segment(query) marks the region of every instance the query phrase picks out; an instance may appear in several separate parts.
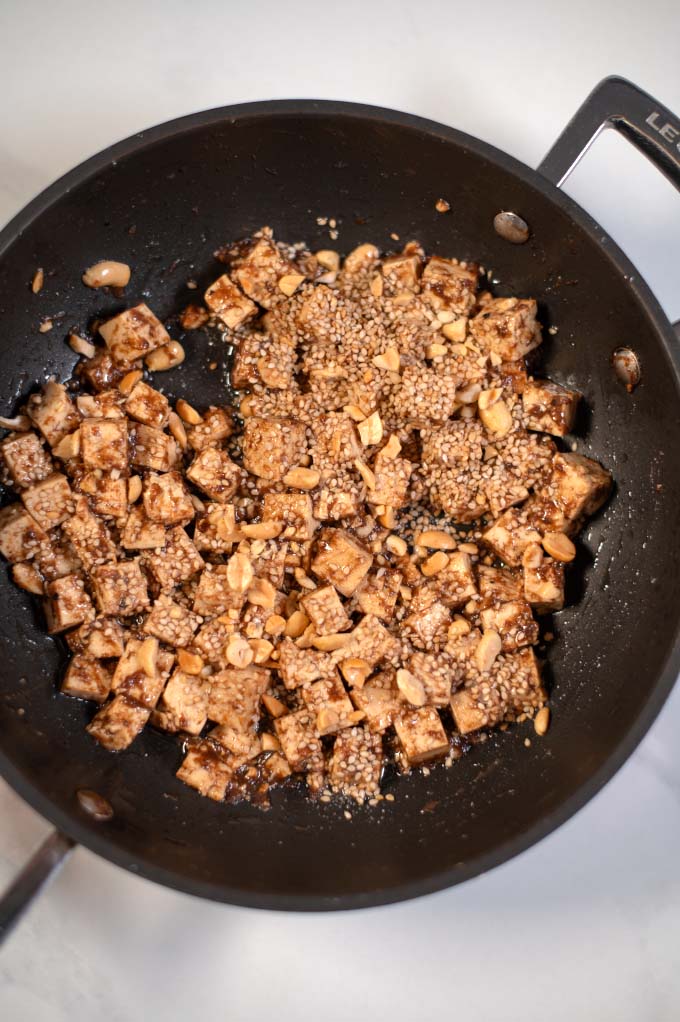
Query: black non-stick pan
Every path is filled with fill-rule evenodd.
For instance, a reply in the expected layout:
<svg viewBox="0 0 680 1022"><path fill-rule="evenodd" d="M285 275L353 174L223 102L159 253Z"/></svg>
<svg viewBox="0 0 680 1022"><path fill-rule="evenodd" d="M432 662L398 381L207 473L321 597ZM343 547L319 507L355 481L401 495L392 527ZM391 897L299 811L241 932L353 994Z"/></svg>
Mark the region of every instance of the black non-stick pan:
<svg viewBox="0 0 680 1022"><path fill-rule="evenodd" d="M113 756L85 734L92 706L55 694L64 649L45 635L38 606L3 575L0 626L0 770L17 792L59 829L10 897L8 915L73 841L149 879L204 897L255 907L303 910L359 908L409 898L461 882L507 860L560 825L599 790L638 744L664 702L680 668L680 534L676 521L680 498L680 359L674 330L635 268L599 226L558 187L603 127L619 129L680 187L680 120L631 84L612 77L594 90L537 171L454 129L393 111L345 103L302 101L256 103L199 113L137 135L80 165L35 200L0 233L0 406L8 414L35 381L70 375L75 357L64 342L65 334L124 307L120 300L83 288L79 273L101 257L123 260L134 268L125 304L144 298L188 349L186 364L163 377L167 392L199 404L224 401L225 373L207 365L226 356L201 331L183 334L174 316L197 295L185 285L193 277L202 289L222 271L212 252L268 223L279 237L329 248L328 230L316 218L336 218L343 252L367 239L392 250L391 233L420 240L429 251L477 260L492 272L496 293L536 296L546 328L542 357L547 375L584 393L577 448L608 466L617 481L614 497L586 534L569 607L554 618L548 677L553 713L549 733L526 748L522 726L495 736L452 766L395 781L396 801L354 810L349 821L335 804L313 803L295 788L275 793L271 810L213 803L184 786L173 776L182 756L176 740L147 728L128 752ZM612 367L612 353L622 346L635 351L642 379L631 392ZM105 821L90 815L76 796L90 788L109 801L114 814ZM45 269L46 285L36 298L27 285L38 265ZM452 205L445 216L434 210L440 195ZM55 327L46 334L37 328L49 316Z"/></svg>

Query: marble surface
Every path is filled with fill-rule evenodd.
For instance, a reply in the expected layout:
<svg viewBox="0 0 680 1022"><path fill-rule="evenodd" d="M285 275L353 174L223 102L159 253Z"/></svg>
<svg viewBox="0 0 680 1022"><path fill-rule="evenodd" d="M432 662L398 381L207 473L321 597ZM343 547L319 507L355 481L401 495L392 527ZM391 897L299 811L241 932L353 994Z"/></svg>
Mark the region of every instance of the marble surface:
<svg viewBox="0 0 680 1022"><path fill-rule="evenodd" d="M352 914L305 916L269 914L204 903L133 877L79 848L0 954L0 1017L8 1022L72 1022L186 1018L203 1011L240 1022L278 1017L284 1019L435 1020L445 1014L472 1020L583 1022L669 1022L680 1017L680 756L680 689L676 689L644 743L606 789L567 825L521 857L465 886L408 904ZM680 10L674 1L545 4L488 2L480 8L431 0L329 4L128 2L104 6L64 0L58 4L0 2L0 81L3 111L0 144L0 223L6 220L52 179L104 145L153 123L204 107L269 97L308 96L351 99L401 108L461 127L535 165L592 84L607 73L625 73L680 113L677 49ZM668 184L618 138L602 138L567 186L628 251L672 318L680 317L678 274L680 200ZM6 882L49 828L0 781L0 884Z"/></svg>

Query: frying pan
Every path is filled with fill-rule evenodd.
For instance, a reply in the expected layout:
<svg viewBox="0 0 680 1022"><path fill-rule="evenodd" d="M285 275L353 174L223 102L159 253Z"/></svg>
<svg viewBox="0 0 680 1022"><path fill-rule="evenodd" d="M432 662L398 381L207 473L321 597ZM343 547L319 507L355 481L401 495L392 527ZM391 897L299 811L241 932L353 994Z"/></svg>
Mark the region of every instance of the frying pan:
<svg viewBox="0 0 680 1022"><path fill-rule="evenodd" d="M615 474L616 495L583 536L567 608L553 619L548 678L554 720L546 737L524 746L522 725L479 745L452 767L387 781L397 800L344 814L344 806L312 802L298 789L276 791L270 811L204 800L174 777L182 753L175 739L147 728L126 753L112 756L84 732L93 707L57 695L55 682L66 657L60 643L45 636L39 608L3 574L0 631L0 772L16 791L57 828L8 893L0 921L7 930L26 900L75 841L141 876L196 895L246 906L293 910L348 909L406 899L464 881L509 859L559 826L601 788L638 744L659 711L680 669L680 545L676 510L680 503L680 362L674 330L635 268L596 222L558 188L602 128L618 129L680 187L680 120L626 80L611 77L597 86L536 171L469 135L404 113L347 103L303 101L253 103L195 114L136 135L81 164L37 198L0 233L0 404L8 413L35 381L70 375L75 360L64 334L122 309L122 300L83 288L78 278L84 267L102 258L122 259L134 267L125 305L145 298L187 348L187 363L162 379L168 393L201 404L225 401L224 355L201 331L183 334L174 316L197 295L185 285L193 277L201 290L222 271L211 252L269 223L279 238L329 247L327 230L316 217L336 217L344 252L366 239L392 249L391 232L421 240L427 250L479 261L490 270L496 293L536 296L546 330L541 362L548 376L585 394L577 435L578 450L599 460ZM612 352L623 345L634 349L643 372L638 387L627 391L612 369ZM101 821L86 812L75 793L90 788L109 801L114 815ZM493 227L499 211L511 212L512 238L529 240L515 245ZM37 266L45 267L46 284L36 298L27 286ZM440 195L452 204L446 216L433 209ZM50 333L37 331L45 316L56 324Z"/></svg>

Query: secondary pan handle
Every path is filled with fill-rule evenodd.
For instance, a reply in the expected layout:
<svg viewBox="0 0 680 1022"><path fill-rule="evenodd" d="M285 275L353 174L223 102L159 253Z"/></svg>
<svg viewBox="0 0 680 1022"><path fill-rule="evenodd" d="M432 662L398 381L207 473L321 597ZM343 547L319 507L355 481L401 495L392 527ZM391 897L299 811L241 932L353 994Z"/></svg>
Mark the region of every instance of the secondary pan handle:
<svg viewBox="0 0 680 1022"><path fill-rule="evenodd" d="M73 848L75 844L72 840L55 829L43 842L0 898L0 945L5 940L15 925L43 887L57 871Z"/></svg>
<svg viewBox="0 0 680 1022"><path fill-rule="evenodd" d="M680 191L680 118L644 91L624 78L613 76L604 79L596 86L570 121L538 167L538 172L560 187L603 130L613 128L625 137L657 166Z"/></svg>

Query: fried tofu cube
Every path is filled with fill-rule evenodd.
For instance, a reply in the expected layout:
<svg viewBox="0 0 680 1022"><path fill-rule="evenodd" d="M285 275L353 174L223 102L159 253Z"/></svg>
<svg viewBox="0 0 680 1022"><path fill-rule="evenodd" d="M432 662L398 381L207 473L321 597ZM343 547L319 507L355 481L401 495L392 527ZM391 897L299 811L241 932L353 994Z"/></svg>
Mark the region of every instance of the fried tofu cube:
<svg viewBox="0 0 680 1022"><path fill-rule="evenodd" d="M312 649L300 649L290 638L285 637L279 645L279 667L281 679L285 687L290 690L308 685L317 680L333 678L336 674L334 662L329 654Z"/></svg>
<svg viewBox="0 0 680 1022"><path fill-rule="evenodd" d="M365 715L365 722L370 731L382 733L393 724L395 716L401 712L407 704L396 683L396 671L392 668L372 676L362 687L354 688L351 693L352 700L357 709L363 711Z"/></svg>
<svg viewBox="0 0 680 1022"><path fill-rule="evenodd" d="M88 733L101 745L109 751L120 751L128 747L142 731L150 716L150 710L136 703L127 701L126 697L115 697L103 705L87 727Z"/></svg>
<svg viewBox="0 0 680 1022"><path fill-rule="evenodd" d="M210 497L214 501L228 501L234 494L238 488L241 480L241 469L229 456L226 451L212 447L206 447L195 457L187 471L187 478Z"/></svg>
<svg viewBox="0 0 680 1022"><path fill-rule="evenodd" d="M70 541L79 559L86 570L91 571L96 565L116 561L116 547L104 522L90 511L87 498L81 496L76 500L74 513L62 524L63 531Z"/></svg>
<svg viewBox="0 0 680 1022"><path fill-rule="evenodd" d="M68 575L48 583L46 590L47 599L45 605L45 612L47 620L49 634L54 635L81 624L95 615L90 598L87 593L82 578L76 575Z"/></svg>
<svg viewBox="0 0 680 1022"><path fill-rule="evenodd" d="M60 687L62 693L79 698L102 703L106 700L111 689L112 677L112 671L100 661L90 656L77 654L70 661Z"/></svg>
<svg viewBox="0 0 680 1022"><path fill-rule="evenodd" d="M329 782L334 791L355 799L359 804L379 794L383 765L382 739L380 734L372 733L362 727L352 727L339 733L335 741L329 764Z"/></svg>
<svg viewBox="0 0 680 1022"><path fill-rule="evenodd" d="M318 534L311 563L311 569L317 577L331 584L345 597L351 596L370 569L373 559L372 554L367 550L346 530L337 528L325 528Z"/></svg>
<svg viewBox="0 0 680 1022"><path fill-rule="evenodd" d="M223 801L227 788L233 780L236 767L239 763L232 754L218 744L209 740L203 740L190 747L176 775L181 780L204 796L216 801Z"/></svg>
<svg viewBox="0 0 680 1022"><path fill-rule="evenodd" d="M225 613L230 610L240 611L245 601L245 594L232 588L227 575L227 569L225 565L206 565L200 576L194 596L193 608L195 613L207 617L214 617Z"/></svg>
<svg viewBox="0 0 680 1022"><path fill-rule="evenodd" d="M202 623L202 617L174 601L171 596L165 593L161 593L154 603L144 623L143 630L145 634L155 637L167 645L182 648L189 646L194 634Z"/></svg>
<svg viewBox="0 0 680 1022"><path fill-rule="evenodd" d="M117 389L112 390L108 389L94 395L84 394L77 397L76 403L79 411L84 418L90 418L95 419L102 418L125 419L125 413L124 406L125 396Z"/></svg>
<svg viewBox="0 0 680 1022"><path fill-rule="evenodd" d="M51 380L43 389L42 393L32 395L27 404L27 415L52 448L67 435L77 429L80 423L80 417L64 386Z"/></svg>
<svg viewBox="0 0 680 1022"><path fill-rule="evenodd" d="M260 738L252 727L249 731L239 730L228 725L224 724L216 727L209 732L209 737L231 753L238 757L244 764L258 756L262 750Z"/></svg>
<svg viewBox="0 0 680 1022"><path fill-rule="evenodd" d="M259 361L267 347L267 340L264 334L252 333L241 338L234 354L230 372L230 379L232 386L235 390L244 390L262 382L258 366Z"/></svg>
<svg viewBox="0 0 680 1022"><path fill-rule="evenodd" d="M18 489L26 488L43 480L51 474L53 470L50 456L45 450L37 434L29 432L8 436L0 445L0 453L5 467L14 487Z"/></svg>
<svg viewBox="0 0 680 1022"><path fill-rule="evenodd" d="M448 625L450 624L450 611L442 602L436 600L428 606L421 608L409 614L403 621L403 629L410 640L418 647L425 650L441 645L446 642Z"/></svg>
<svg viewBox="0 0 680 1022"><path fill-rule="evenodd" d="M128 470L128 432L126 419L91 418L83 420L80 427L81 445L81 456L85 467L92 469L117 470L124 473Z"/></svg>
<svg viewBox="0 0 680 1022"><path fill-rule="evenodd" d="M124 617L139 614L149 606L149 600L146 578L140 567L139 561L136 559L95 566L91 572L91 580L95 598L100 611L103 615Z"/></svg>
<svg viewBox="0 0 680 1022"><path fill-rule="evenodd" d="M289 546L288 542L281 542L277 539L266 543L264 548L258 556L253 558L253 571L256 578L269 581L275 590L281 590L284 584Z"/></svg>
<svg viewBox="0 0 680 1022"><path fill-rule="evenodd" d="M313 536L318 524L314 518L312 500L309 494L303 493L267 493L264 498L262 513L262 521L267 522L279 523L281 527L281 534L284 538L299 541L309 541Z"/></svg>
<svg viewBox="0 0 680 1022"><path fill-rule="evenodd" d="M165 528L161 523L152 521L147 515L143 506L132 506L128 515L122 532L120 541L123 548L133 550L159 549L165 545Z"/></svg>
<svg viewBox="0 0 680 1022"><path fill-rule="evenodd" d="M313 433L312 455L315 466L321 468L353 464L355 460L363 457L364 453L354 421L346 414L338 412L330 412L316 418L312 425Z"/></svg>
<svg viewBox="0 0 680 1022"><path fill-rule="evenodd" d="M81 360L76 367L75 372L81 378L96 392L104 391L113 386L117 386L120 381L127 372L129 367L115 362L108 350L101 349L91 358Z"/></svg>
<svg viewBox="0 0 680 1022"><path fill-rule="evenodd" d="M522 575L517 571L505 568L492 567L479 563L477 567L477 575L480 595L484 606L490 606L494 604L508 602L522 598Z"/></svg>
<svg viewBox="0 0 680 1022"><path fill-rule="evenodd" d="M214 503L207 506L204 513L196 522L194 534L194 544L199 551L215 555L229 553L234 543L242 538L237 525L235 508L233 504Z"/></svg>
<svg viewBox="0 0 680 1022"><path fill-rule="evenodd" d="M300 328L309 334L319 343L326 343L331 339L331 335L338 310L343 304L342 300L335 291L321 283L305 294L299 307L297 320Z"/></svg>
<svg viewBox="0 0 680 1022"><path fill-rule="evenodd" d="M117 696L144 707L149 713L155 707L174 662L174 656L159 649L158 641L154 638L141 639L131 638L127 643L124 651L117 663L113 674L112 685L112 692Z"/></svg>
<svg viewBox="0 0 680 1022"><path fill-rule="evenodd" d="M438 712L434 707L424 706L417 709L404 710L394 718L395 731L408 766L412 767L445 755L449 748L449 743Z"/></svg>
<svg viewBox="0 0 680 1022"><path fill-rule="evenodd" d="M226 655L226 647L230 637L238 630L238 621L229 619L227 614L207 622L201 627L194 638L193 646L210 665L217 668L226 668L229 664Z"/></svg>
<svg viewBox="0 0 680 1022"><path fill-rule="evenodd" d="M165 687L150 720L151 724L170 733L183 732L193 735L199 735L207 721L210 681L202 677L186 674L179 669L175 669Z"/></svg>
<svg viewBox="0 0 680 1022"><path fill-rule="evenodd" d="M564 584L564 566L560 563L549 558L545 558L536 566L524 565L523 578L523 597L533 608L537 614L546 614L558 611L563 608L565 599Z"/></svg>
<svg viewBox="0 0 680 1022"><path fill-rule="evenodd" d="M494 630L500 635L502 642L502 650L509 651L536 643L539 637L538 625L533 616L530 605L523 598L483 609L480 614L481 623L484 630Z"/></svg>
<svg viewBox="0 0 680 1022"><path fill-rule="evenodd" d="M46 581L51 581L68 575L81 573L83 565L67 535L59 530L55 530L46 537L45 541L41 543L35 556L35 562L41 574Z"/></svg>
<svg viewBox="0 0 680 1022"><path fill-rule="evenodd" d="M536 319L537 307L535 299L492 298L485 304L480 312L469 321L469 326L472 336L484 350L495 353L505 362L512 362L523 358L541 343L541 331Z"/></svg>
<svg viewBox="0 0 680 1022"><path fill-rule="evenodd" d="M319 737L317 735L312 714L306 708L293 713L287 714L274 720L274 726L284 754L292 770L296 772L321 768L323 764L323 753Z"/></svg>
<svg viewBox="0 0 680 1022"><path fill-rule="evenodd" d="M381 270L384 279L392 285L397 293L405 291L417 292L422 269L422 259L416 254L411 255L402 253L397 255L385 258L382 262Z"/></svg>
<svg viewBox="0 0 680 1022"><path fill-rule="evenodd" d="M74 497L67 478L63 474L53 473L45 479L26 488L21 494L21 498L29 514L43 529L48 530L64 522L74 511Z"/></svg>
<svg viewBox="0 0 680 1022"><path fill-rule="evenodd" d="M336 663L349 658L359 658L373 667L381 661L397 653L399 649L399 642L384 626L377 617L370 615L365 615L350 634L348 643L330 655Z"/></svg>
<svg viewBox="0 0 680 1022"><path fill-rule="evenodd" d="M171 436L159 429L139 423L131 423L130 428L131 455L130 460L135 467L148 469L155 472L166 473L173 469L178 460L178 450L176 442Z"/></svg>
<svg viewBox="0 0 680 1022"><path fill-rule="evenodd" d="M544 704L546 697L535 655L528 646L517 651L502 654L495 660L491 673L480 674L479 679L453 695L451 701L451 708L457 728L463 734L485 727L492 727L505 720L511 721L522 715L533 716L534 712Z"/></svg>
<svg viewBox="0 0 680 1022"><path fill-rule="evenodd" d="M132 389L125 402L125 412L132 418L145 425L159 429L164 428L168 421L170 407L167 397L141 380Z"/></svg>
<svg viewBox="0 0 680 1022"><path fill-rule="evenodd" d="M448 706L450 699L452 686L457 679L457 672L453 663L444 653L430 654L422 652L416 652L408 660L406 665L408 669L422 684L426 694L427 704L439 707Z"/></svg>
<svg viewBox="0 0 680 1022"><path fill-rule="evenodd" d="M263 479L279 482L291 467L297 466L307 450L306 429L305 424L292 418L270 419L251 417L246 419L243 440L243 463L246 470Z"/></svg>
<svg viewBox="0 0 680 1022"><path fill-rule="evenodd" d="M218 724L227 726L236 731L243 733L253 730L259 719L259 709L261 696L265 693L270 685L271 676L268 670L251 666L244 669L230 667L211 675L208 709L208 718Z"/></svg>
<svg viewBox="0 0 680 1022"><path fill-rule="evenodd" d="M522 401L524 413L524 421L527 428L544 432L557 436L563 436L570 432L573 427L578 403L580 396L578 392L563 387L550 381L528 380L525 385L522 394Z"/></svg>
<svg viewBox="0 0 680 1022"><path fill-rule="evenodd" d="M401 373L401 383L392 396L392 403L396 414L407 420L426 423L431 422L446 422L458 406L456 400L457 377L445 376L433 369L427 369L420 365L405 365Z"/></svg>
<svg viewBox="0 0 680 1022"><path fill-rule="evenodd" d="M170 590L187 581L204 568L204 562L190 538L182 527L177 526L167 532L165 546L154 553L145 555L145 564L154 579L162 590Z"/></svg>
<svg viewBox="0 0 680 1022"><path fill-rule="evenodd" d="M81 490L89 494L93 510L101 516L119 519L125 516L128 508L127 492L127 479L123 476L118 475L117 470L109 473L97 470L85 476L81 483Z"/></svg>
<svg viewBox="0 0 680 1022"><path fill-rule="evenodd" d="M460 316L468 315L474 306L479 274L477 266L473 264L461 265L457 261L432 255L428 261L422 274L422 296L435 311L448 311Z"/></svg>
<svg viewBox="0 0 680 1022"><path fill-rule="evenodd" d="M193 519L195 512L194 505L180 473L172 471L162 474L150 472L144 481L143 492L143 503L144 509L149 519L167 526L185 524Z"/></svg>
<svg viewBox="0 0 680 1022"><path fill-rule="evenodd" d="M206 306L230 329L236 329L258 312L257 307L236 285L226 273L216 280L205 292L204 299Z"/></svg>
<svg viewBox="0 0 680 1022"><path fill-rule="evenodd" d="M240 258L232 274L238 284L250 298L267 309L271 307L273 299L281 294L278 284L281 277L296 271L295 266L282 256L275 244L267 238L261 238Z"/></svg>
<svg viewBox="0 0 680 1022"><path fill-rule="evenodd" d="M317 635L325 635L345 631L350 628L352 623L335 589L329 585L307 593L300 601L302 607L314 626Z"/></svg>
<svg viewBox="0 0 680 1022"><path fill-rule="evenodd" d="M126 310L100 325L99 331L115 361L121 363L129 363L144 357L153 350L168 343L170 338L162 324L145 303L141 303Z"/></svg>
<svg viewBox="0 0 680 1022"><path fill-rule="evenodd" d="M462 551L454 551L448 555L448 561L444 568L428 580L425 587L435 594L438 601L450 609L457 609L477 594L477 589L472 562L470 555Z"/></svg>
<svg viewBox="0 0 680 1022"><path fill-rule="evenodd" d="M356 592L355 600L358 607L365 615L372 615L384 621L389 621L393 618L402 578L402 573L395 569L381 567L374 573L370 573L364 579Z"/></svg>
<svg viewBox="0 0 680 1022"><path fill-rule="evenodd" d="M532 525L528 523L526 513L521 509L511 508L505 512L482 533L482 541L506 564L515 568L521 564L523 553L529 545L541 542L541 535Z"/></svg>
<svg viewBox="0 0 680 1022"><path fill-rule="evenodd" d="M550 495L558 507L569 521L574 522L595 513L607 499L611 491L612 485L611 475L596 461L574 453L556 453L553 459L553 466L549 482Z"/></svg>
<svg viewBox="0 0 680 1022"><path fill-rule="evenodd" d="M122 626L116 619L100 616L93 620L85 622L77 628L67 634L65 638L71 651L97 660L120 657L124 651L125 641L125 634Z"/></svg>
<svg viewBox="0 0 680 1022"><path fill-rule="evenodd" d="M383 504L393 508L403 507L408 501L408 491L410 478L414 467L413 463L404 458L396 457L386 457L381 450L375 457L373 467L375 479L375 487L368 490L366 499L372 505Z"/></svg>
<svg viewBox="0 0 680 1022"><path fill-rule="evenodd" d="M233 434L234 428L233 414L229 408L211 406L204 414L200 423L187 430L189 443L193 450L199 452L210 446L216 446Z"/></svg>
<svg viewBox="0 0 680 1022"><path fill-rule="evenodd" d="M6 559L12 563L29 560L38 554L42 545L48 542L47 534L41 527L29 514L21 503L17 502L0 509L0 552Z"/></svg>
<svg viewBox="0 0 680 1022"><path fill-rule="evenodd" d="M462 734L468 734L488 725L488 716L485 710L479 707L475 698L474 692L469 689L461 689L451 696L450 704L451 710L457 730Z"/></svg>
<svg viewBox="0 0 680 1022"><path fill-rule="evenodd" d="M354 712L354 707L348 696L342 683L336 673L334 677L320 680L302 688L302 698L314 721L317 732L321 735L331 734L351 725L351 716Z"/></svg>

